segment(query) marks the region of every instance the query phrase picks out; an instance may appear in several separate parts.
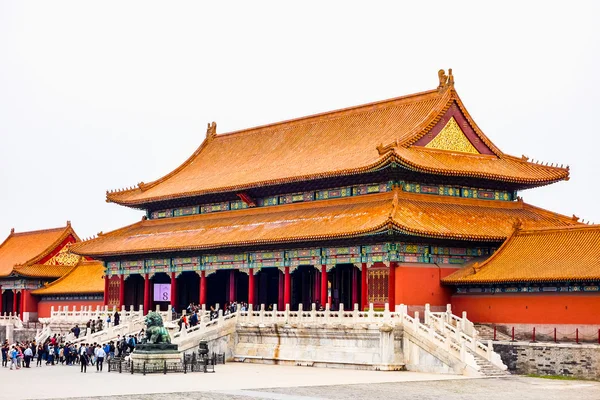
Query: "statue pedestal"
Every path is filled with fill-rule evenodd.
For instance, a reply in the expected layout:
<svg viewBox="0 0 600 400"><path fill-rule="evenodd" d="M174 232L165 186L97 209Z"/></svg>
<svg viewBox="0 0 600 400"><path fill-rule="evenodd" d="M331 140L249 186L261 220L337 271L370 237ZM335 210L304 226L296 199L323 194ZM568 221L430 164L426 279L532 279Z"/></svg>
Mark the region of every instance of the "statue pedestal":
<svg viewBox="0 0 600 400"><path fill-rule="evenodd" d="M137 345L134 351L131 355L131 360L136 364L155 364L161 366L166 362L167 364L182 363L182 355L178 350L178 346L175 344L168 344L164 343L162 344L141 344Z"/></svg>

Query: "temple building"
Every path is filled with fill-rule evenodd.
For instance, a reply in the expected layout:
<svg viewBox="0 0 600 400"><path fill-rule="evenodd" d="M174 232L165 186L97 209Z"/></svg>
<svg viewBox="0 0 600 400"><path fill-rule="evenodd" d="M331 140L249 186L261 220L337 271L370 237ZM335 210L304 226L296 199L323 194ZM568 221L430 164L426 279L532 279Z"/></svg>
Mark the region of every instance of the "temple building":
<svg viewBox="0 0 600 400"><path fill-rule="evenodd" d="M315 303L336 308L367 307L370 302L381 308L386 303L421 307L426 303L441 307L450 302L456 286L443 280L474 260L484 260L502 246L518 225L529 230L581 226L577 219L558 214L524 203L517 192L569 179L569 167L545 164L505 154L479 129L456 92L451 71L439 71L439 86L433 90L225 134L217 134L215 123L209 124L205 140L183 164L160 179L123 190L107 192L107 201L147 212L139 222L73 245L72 252L104 261L106 279L104 304L150 308L171 306L181 309L193 302L211 305L234 301L306 308Z"/></svg>
<svg viewBox="0 0 600 400"><path fill-rule="evenodd" d="M104 293L105 289L104 270L104 264L100 261L93 260L87 261L82 257L76 265L70 268L69 272L58 279L41 288L32 291L32 295L38 299L37 310L39 318L46 318L51 316L52 306L56 310L67 307L72 311L75 307L80 310L83 306L93 310L104 305Z"/></svg>
<svg viewBox="0 0 600 400"><path fill-rule="evenodd" d="M81 256L69 252L69 246L80 240L67 220L67 226L58 228L18 233L12 228L9 236L0 245L0 313L18 313L23 321L37 320L37 312L38 300L32 292L47 283L56 280L70 271L80 260Z"/></svg>

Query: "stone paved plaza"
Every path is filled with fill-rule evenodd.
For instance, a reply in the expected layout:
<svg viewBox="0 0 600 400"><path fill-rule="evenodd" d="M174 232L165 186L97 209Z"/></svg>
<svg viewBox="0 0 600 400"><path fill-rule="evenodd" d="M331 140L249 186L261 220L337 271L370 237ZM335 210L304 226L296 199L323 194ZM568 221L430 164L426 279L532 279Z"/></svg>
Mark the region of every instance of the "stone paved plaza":
<svg viewBox="0 0 600 400"><path fill-rule="evenodd" d="M600 399L600 382L582 381L563 381L521 377L473 379L458 376L403 372L383 372L231 363L217 366L216 374L132 375L103 372L98 374L90 367L87 374L81 374L78 367L61 366L24 369L18 371L0 370L0 399L23 399L70 398L83 399L107 397L116 400L150 399L154 400L171 399L247 399L303 400L320 399L434 399L483 399L488 400L514 398L526 400L531 399Z"/></svg>

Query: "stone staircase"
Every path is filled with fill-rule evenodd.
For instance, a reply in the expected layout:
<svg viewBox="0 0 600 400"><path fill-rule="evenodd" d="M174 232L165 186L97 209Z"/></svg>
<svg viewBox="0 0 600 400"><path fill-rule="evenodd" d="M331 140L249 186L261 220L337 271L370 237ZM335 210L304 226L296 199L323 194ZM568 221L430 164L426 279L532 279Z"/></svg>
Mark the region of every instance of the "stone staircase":
<svg viewBox="0 0 600 400"><path fill-rule="evenodd" d="M479 373L485 377L507 377L511 375L507 370L503 370L494 365L479 355L475 353L468 349L468 352L473 355L476 363L479 367Z"/></svg>
<svg viewBox="0 0 600 400"><path fill-rule="evenodd" d="M485 324L475 324L475 328L478 333L478 337L483 340L494 340L494 330L493 326ZM510 341L511 337L508 335L497 330L496 333L496 341Z"/></svg>

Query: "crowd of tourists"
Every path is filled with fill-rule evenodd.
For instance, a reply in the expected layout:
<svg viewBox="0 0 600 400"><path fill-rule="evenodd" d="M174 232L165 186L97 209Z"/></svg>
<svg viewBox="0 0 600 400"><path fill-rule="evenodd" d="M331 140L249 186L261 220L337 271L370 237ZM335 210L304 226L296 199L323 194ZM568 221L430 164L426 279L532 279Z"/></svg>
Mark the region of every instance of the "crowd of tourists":
<svg viewBox="0 0 600 400"><path fill-rule="evenodd" d="M11 344L7 340L1 345L2 367L12 370L18 370L24 368L30 368L35 359L35 367L62 365L67 366L79 366L82 373L87 373L87 366L96 367L96 372L102 372L105 362L117 357L125 358L132 352L145 335L143 328L137 335L118 336L116 340L103 343L74 343L66 341L64 335L56 334L39 344L34 340ZM76 325L71 331L75 332L80 328Z"/></svg>

